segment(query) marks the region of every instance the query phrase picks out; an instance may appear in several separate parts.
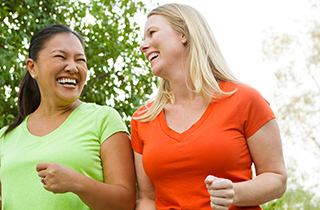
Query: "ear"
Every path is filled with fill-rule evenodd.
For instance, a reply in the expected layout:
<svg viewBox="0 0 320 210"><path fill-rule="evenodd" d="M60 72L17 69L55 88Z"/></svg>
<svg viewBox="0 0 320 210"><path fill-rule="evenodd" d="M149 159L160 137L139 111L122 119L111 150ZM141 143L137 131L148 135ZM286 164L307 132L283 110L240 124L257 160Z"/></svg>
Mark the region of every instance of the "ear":
<svg viewBox="0 0 320 210"><path fill-rule="evenodd" d="M28 60L27 58L26 65L28 70L31 76L35 79L37 76L36 72L35 68L36 70L36 65L35 61L30 58Z"/></svg>
<svg viewBox="0 0 320 210"><path fill-rule="evenodd" d="M181 35L182 37L181 38L182 44L186 44L188 40L187 41L187 37L183 34Z"/></svg>

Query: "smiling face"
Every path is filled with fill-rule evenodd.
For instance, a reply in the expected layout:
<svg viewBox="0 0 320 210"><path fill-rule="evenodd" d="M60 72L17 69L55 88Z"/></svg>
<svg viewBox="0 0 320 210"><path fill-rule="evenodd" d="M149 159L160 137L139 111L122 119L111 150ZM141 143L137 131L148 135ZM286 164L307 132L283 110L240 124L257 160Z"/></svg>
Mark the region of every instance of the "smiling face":
<svg viewBox="0 0 320 210"><path fill-rule="evenodd" d="M39 87L41 95L41 100L53 100L59 104L66 104L76 101L79 97L86 81L87 73L86 59L83 47L79 39L73 33L61 33L56 35L47 41L44 48L40 52L37 61L30 59L27 60L27 66L31 75L34 75Z"/></svg>
<svg viewBox="0 0 320 210"><path fill-rule="evenodd" d="M177 69L181 69L181 62L185 62L188 56L187 50L184 44L187 42L186 37L174 30L166 19L160 15L153 15L148 18L146 23L144 35L144 40L140 46L140 50L145 53L146 59L150 62L152 69L152 73L156 76L169 79L173 75L178 72Z"/></svg>

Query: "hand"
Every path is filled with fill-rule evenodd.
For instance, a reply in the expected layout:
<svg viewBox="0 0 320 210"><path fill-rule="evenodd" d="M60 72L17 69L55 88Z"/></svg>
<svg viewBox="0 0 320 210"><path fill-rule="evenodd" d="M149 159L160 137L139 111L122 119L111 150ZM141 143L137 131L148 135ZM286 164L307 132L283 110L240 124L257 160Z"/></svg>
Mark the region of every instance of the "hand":
<svg viewBox="0 0 320 210"><path fill-rule="evenodd" d="M233 187L233 183L230 180L226 179L218 178L211 175L209 175L204 181L210 195L210 203L213 210L228 210L229 208L233 203L235 195Z"/></svg>
<svg viewBox="0 0 320 210"><path fill-rule="evenodd" d="M54 193L64 193L72 191L73 188L75 184L74 179L78 173L72 169L64 165L59 163L46 162L42 162L38 164L37 165L36 169L38 173L39 178L40 176L41 178L41 182L42 182L45 189Z"/></svg>

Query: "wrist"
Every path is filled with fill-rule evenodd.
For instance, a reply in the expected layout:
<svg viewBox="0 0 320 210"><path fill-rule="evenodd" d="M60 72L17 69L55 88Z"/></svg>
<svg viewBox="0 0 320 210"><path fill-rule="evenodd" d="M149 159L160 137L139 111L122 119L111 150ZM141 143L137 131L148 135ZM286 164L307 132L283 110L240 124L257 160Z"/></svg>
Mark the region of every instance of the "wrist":
<svg viewBox="0 0 320 210"><path fill-rule="evenodd" d="M84 186L86 182L86 178L87 179L89 178L84 175L77 172L76 171L72 177L72 179L70 179L71 184L70 187L70 192L71 192L78 195L79 194L87 187Z"/></svg>

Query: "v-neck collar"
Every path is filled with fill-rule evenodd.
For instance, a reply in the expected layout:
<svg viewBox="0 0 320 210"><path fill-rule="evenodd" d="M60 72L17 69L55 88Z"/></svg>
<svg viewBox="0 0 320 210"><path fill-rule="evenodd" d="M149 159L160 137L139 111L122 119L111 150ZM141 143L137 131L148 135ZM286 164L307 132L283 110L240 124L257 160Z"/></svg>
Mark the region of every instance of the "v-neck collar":
<svg viewBox="0 0 320 210"><path fill-rule="evenodd" d="M62 124L57 128L51 132L47 134L42 136L38 136L31 134L29 130L28 129L27 125L28 117L29 119L30 115L27 116L22 123L23 129L24 134L28 136L29 137L36 139L42 139L48 137L49 137L56 134L60 130L64 127L64 125L68 123L73 116L74 115L82 108L79 107L82 107L82 104L86 104L84 102L79 105L79 106L74 109Z"/></svg>
<svg viewBox="0 0 320 210"><path fill-rule="evenodd" d="M214 107L216 103L213 102L209 104L205 111L197 122L193 124L190 128L181 133L175 131L168 126L165 117L164 110L161 111L159 115L159 119L161 128L166 135L179 142L188 136L199 128L206 120L210 114Z"/></svg>

